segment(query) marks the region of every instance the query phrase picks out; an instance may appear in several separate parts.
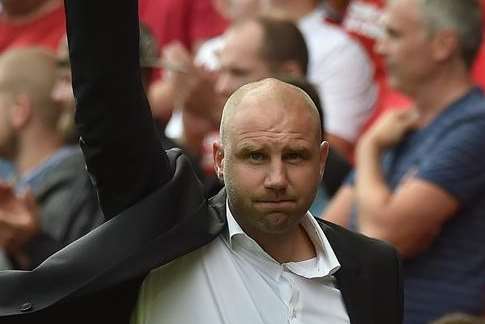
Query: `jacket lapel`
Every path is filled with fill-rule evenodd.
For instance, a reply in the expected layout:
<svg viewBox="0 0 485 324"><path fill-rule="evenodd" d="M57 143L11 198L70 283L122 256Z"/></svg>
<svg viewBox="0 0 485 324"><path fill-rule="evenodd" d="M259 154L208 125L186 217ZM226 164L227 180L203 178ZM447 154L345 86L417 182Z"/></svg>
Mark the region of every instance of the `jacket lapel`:
<svg viewBox="0 0 485 324"><path fill-rule="evenodd" d="M335 274L337 281L338 288L340 289L350 320L351 324L368 324L372 323L372 303L369 292L369 278L363 269L362 265L355 261L359 259L355 257L356 247L351 245L350 241L339 235L331 227L320 221L320 224L335 254L341 265L341 267Z"/></svg>

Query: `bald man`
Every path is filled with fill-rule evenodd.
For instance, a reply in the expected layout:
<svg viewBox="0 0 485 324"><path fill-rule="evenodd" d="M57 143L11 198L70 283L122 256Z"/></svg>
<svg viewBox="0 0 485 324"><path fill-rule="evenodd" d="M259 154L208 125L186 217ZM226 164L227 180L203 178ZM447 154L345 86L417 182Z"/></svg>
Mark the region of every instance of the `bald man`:
<svg viewBox="0 0 485 324"><path fill-rule="evenodd" d="M324 169L329 144L321 141L318 113L307 95L293 86L271 79L247 85L231 96L224 109L221 142L214 145L214 157L217 175L224 180L226 188L210 200L205 199L203 191L186 158L177 150L160 153L160 146L140 80L137 53L137 3L133 0L119 0L115 16L110 5L95 0L67 2L74 91L77 95L77 119L88 169L95 178L103 211L109 221L49 259L33 272L0 273L0 315L19 323L288 323L401 323L402 312L399 263L396 252L386 244L357 235L330 223L315 219L308 211ZM93 28L109 34L107 38L88 37Z"/></svg>
<svg viewBox="0 0 485 324"><path fill-rule="evenodd" d="M58 125L63 111L50 97L56 76L55 58L42 50L30 48L9 50L0 56L0 157L10 161L15 167L15 174L11 180L15 185L0 183L0 248L6 251L11 261L13 268L32 269L53 253L86 233L102 220L94 189L84 168L82 155L78 147L64 146L64 136ZM32 191L33 195L31 200L20 194L26 190Z"/></svg>

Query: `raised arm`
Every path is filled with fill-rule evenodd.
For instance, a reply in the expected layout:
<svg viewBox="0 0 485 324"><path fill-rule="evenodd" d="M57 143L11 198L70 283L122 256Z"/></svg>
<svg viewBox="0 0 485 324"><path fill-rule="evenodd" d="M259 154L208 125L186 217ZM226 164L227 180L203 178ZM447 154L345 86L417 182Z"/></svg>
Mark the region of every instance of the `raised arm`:
<svg viewBox="0 0 485 324"><path fill-rule="evenodd" d="M81 139L81 145L90 174L94 177L100 201L105 217L110 218L150 193L170 178L171 174L167 157L162 149L152 119L148 103L144 93L140 77L138 45L138 5L136 0L65 0L70 57L73 79L73 86L77 104L76 121Z"/></svg>

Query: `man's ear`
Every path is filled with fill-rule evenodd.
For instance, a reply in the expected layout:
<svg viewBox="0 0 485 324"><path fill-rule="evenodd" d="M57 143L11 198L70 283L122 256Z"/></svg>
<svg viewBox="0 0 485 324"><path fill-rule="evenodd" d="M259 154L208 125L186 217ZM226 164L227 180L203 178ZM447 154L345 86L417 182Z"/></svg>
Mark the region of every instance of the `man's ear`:
<svg viewBox="0 0 485 324"><path fill-rule="evenodd" d="M213 154L214 166L215 172L219 180L223 181L224 171L224 149L223 145L219 142L214 142L213 145Z"/></svg>
<svg viewBox="0 0 485 324"><path fill-rule="evenodd" d="M12 126L16 129L21 129L25 127L31 119L33 114L33 110L32 103L30 99L27 95L18 95L15 100L12 106L11 113L11 120Z"/></svg>
<svg viewBox="0 0 485 324"><path fill-rule="evenodd" d="M441 30L436 33L433 37L432 44L433 58L438 62L442 62L448 60L452 56L456 54L459 46L458 42L458 38L456 32L451 30Z"/></svg>
<svg viewBox="0 0 485 324"><path fill-rule="evenodd" d="M320 145L320 166L319 164L320 172L320 177L323 178L324 173L327 159L329 151L329 144L327 141L323 141Z"/></svg>

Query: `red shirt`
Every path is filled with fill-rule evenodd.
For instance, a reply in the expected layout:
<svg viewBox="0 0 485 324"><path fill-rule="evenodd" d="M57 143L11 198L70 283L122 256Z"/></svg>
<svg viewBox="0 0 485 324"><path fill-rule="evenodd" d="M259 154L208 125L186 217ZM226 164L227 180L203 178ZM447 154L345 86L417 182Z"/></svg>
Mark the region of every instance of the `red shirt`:
<svg viewBox="0 0 485 324"><path fill-rule="evenodd" d="M53 51L57 51L59 44L66 32L65 27L65 16L63 4L60 2L59 6L34 20L24 23L14 23L8 20L4 15L0 15L0 53L8 49L18 47L39 46L49 49Z"/></svg>
<svg viewBox="0 0 485 324"><path fill-rule="evenodd" d="M473 74L475 81L485 89L485 38L483 42L482 40L482 45L481 50L474 65ZM485 35L485 1L483 0L481 1L482 7L483 31L484 35Z"/></svg>
<svg viewBox="0 0 485 324"><path fill-rule="evenodd" d="M225 30L227 23L215 10L212 5L211 0L139 0L139 7L140 18L152 31L158 40L161 48L173 41L180 41L188 49L192 51L197 42L219 35Z"/></svg>
<svg viewBox="0 0 485 324"><path fill-rule="evenodd" d="M473 76L475 80L481 87L485 89L485 44L483 41L480 53L474 66L473 72Z"/></svg>

